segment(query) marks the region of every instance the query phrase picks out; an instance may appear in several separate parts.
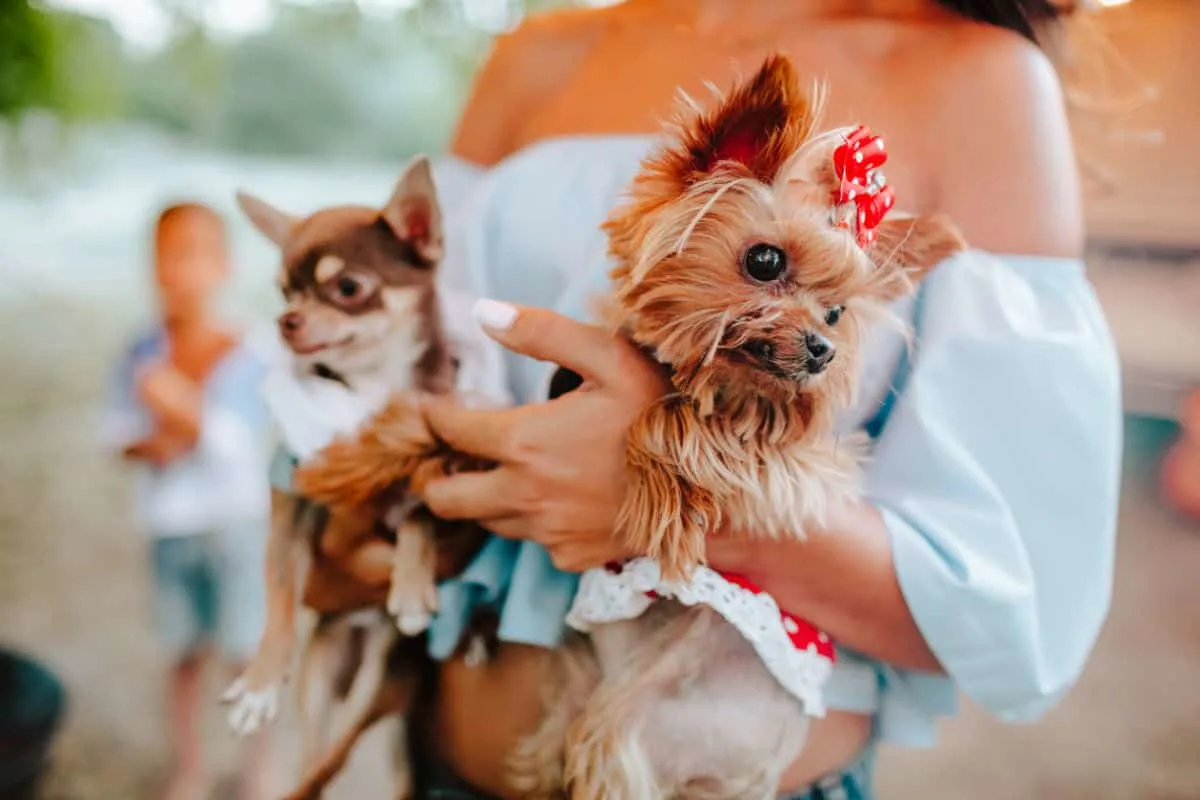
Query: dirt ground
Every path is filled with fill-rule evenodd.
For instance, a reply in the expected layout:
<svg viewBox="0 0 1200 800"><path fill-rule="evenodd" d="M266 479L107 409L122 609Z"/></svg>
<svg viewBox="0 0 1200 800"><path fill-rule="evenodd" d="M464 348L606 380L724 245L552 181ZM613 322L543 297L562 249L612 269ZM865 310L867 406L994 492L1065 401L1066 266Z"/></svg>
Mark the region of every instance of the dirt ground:
<svg viewBox="0 0 1200 800"><path fill-rule="evenodd" d="M131 529L127 475L94 446L92 416L98 405L105 368L127 319L101 318L92 310L60 300L45 304L0 295L0 520L0 639L40 655L64 677L70 692L70 718L59 745L48 795L59 800L136 800L153 797L166 765L161 697L163 666L151 639L144 543ZM970 710L945 727L937 750L883 753L879 794L886 800L971 797L980 800L1043 798L1191 800L1200 797L1200 531L1157 505L1148 479L1150 460L1136 451L1130 459L1121 528L1115 605L1106 630L1082 683L1043 723L1030 727L1003 727ZM349 774L330 795L336 798L388 797L381 775L382 741L377 737L357 757ZM228 769L236 751L214 706L206 725L215 758ZM215 699L222 684L214 675L211 692Z"/></svg>

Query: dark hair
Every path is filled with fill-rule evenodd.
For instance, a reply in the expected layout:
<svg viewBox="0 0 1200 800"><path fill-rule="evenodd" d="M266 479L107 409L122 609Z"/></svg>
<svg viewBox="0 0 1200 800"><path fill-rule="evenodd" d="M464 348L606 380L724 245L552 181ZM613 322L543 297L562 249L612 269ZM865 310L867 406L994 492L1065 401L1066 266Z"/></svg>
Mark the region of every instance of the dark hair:
<svg viewBox="0 0 1200 800"><path fill-rule="evenodd" d="M937 0L941 5L965 17L976 21L1001 27L1018 33L1032 41L1037 42L1039 26L1055 20L1069 13L1072 3L1059 5L1051 0Z"/></svg>

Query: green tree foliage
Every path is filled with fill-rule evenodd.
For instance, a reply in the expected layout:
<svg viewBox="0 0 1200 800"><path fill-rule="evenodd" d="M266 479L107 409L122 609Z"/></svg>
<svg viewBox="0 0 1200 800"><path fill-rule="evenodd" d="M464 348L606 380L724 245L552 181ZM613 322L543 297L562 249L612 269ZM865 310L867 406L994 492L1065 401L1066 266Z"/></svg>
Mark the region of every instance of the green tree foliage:
<svg viewBox="0 0 1200 800"><path fill-rule="evenodd" d="M353 0L295 3L277 0L275 25L260 34L231 40L216 38L204 27L203 0L158 0L172 16L174 33L165 47L151 54L130 54L108 24L88 17L44 9L25 0L0 0L0 117L37 107L52 109L67 117L116 117L167 131L206 146L264 154L392 157L438 148L445 140L462 104L472 75L498 26L513 23L526 12L564 4L568 0L509 0L508 12L485 20L472 17L464 0L423 0L387 16L365 13Z"/></svg>
<svg viewBox="0 0 1200 800"><path fill-rule="evenodd" d="M50 19L40 11L31 7L26 0L0 0L0 117L12 117L27 108L52 105L55 94L56 41Z"/></svg>
<svg viewBox="0 0 1200 800"><path fill-rule="evenodd" d="M0 118L13 119L28 109L45 109L73 119L102 117L121 113L124 105L124 82L125 58L118 36L106 22L78 14L46 11L23 0L0 0Z"/></svg>

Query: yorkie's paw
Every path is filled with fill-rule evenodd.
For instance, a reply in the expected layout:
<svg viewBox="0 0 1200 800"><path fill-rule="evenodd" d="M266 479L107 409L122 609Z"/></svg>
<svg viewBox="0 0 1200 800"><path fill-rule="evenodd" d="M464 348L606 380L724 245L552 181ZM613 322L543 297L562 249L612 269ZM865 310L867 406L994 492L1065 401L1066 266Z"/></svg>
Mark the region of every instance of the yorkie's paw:
<svg viewBox="0 0 1200 800"><path fill-rule="evenodd" d="M705 561L706 553L707 532L719 529L718 516L708 510L711 503L707 493L686 490L671 481L660 480L656 483L632 483L627 502L619 518L619 528L623 540L633 553L642 553L659 563L663 579L670 581L685 581L695 568ZM662 508L661 513L648 510Z"/></svg>
<svg viewBox="0 0 1200 800"><path fill-rule="evenodd" d="M423 580L419 578L415 579L408 569L398 569L393 571L393 577L387 601L388 612L395 618L398 629L406 636L416 636L428 629L438 608L436 587L427 577Z"/></svg>
<svg viewBox="0 0 1200 800"><path fill-rule="evenodd" d="M268 684L259 688L253 688L247 677L241 677L232 684L222 697L223 702L232 705L226 718L232 731L239 736L247 736L256 732L274 720L278 712L281 684L277 682Z"/></svg>

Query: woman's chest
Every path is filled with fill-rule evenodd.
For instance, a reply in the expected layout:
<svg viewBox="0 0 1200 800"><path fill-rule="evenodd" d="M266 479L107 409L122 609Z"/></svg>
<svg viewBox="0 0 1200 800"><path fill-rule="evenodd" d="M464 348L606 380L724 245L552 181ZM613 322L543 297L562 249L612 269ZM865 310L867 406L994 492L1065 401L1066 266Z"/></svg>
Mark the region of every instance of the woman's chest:
<svg viewBox="0 0 1200 800"><path fill-rule="evenodd" d="M847 48L815 36L795 36L791 46L782 47L772 42L700 39L680 33L671 37L620 30L600 41L586 60L539 109L520 123L514 141L516 149L561 136L643 134L657 132L680 111L680 92L704 105L712 104L714 86L725 92L738 80L753 74L767 56L781 50L790 56L805 85L823 82L828 88L822 116L826 127L865 124L886 137L891 158L887 173L905 208L924 212L932 203L935 165L929 163L935 150L929 147L931 136L915 121L922 118L907 59L868 59L859 48Z"/></svg>

